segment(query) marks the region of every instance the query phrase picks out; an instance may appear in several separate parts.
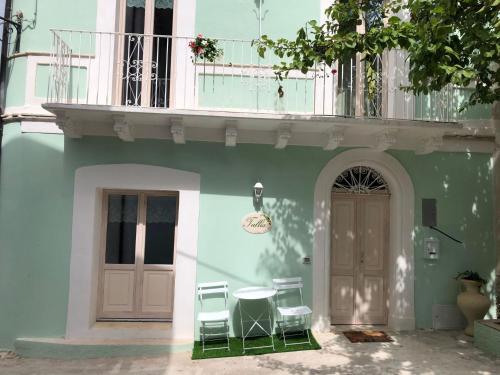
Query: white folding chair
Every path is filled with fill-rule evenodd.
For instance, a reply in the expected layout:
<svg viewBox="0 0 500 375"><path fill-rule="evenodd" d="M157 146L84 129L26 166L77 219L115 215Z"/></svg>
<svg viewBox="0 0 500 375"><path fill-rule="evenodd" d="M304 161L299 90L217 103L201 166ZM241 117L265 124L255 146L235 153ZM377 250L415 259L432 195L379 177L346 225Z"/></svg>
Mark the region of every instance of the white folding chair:
<svg viewBox="0 0 500 375"><path fill-rule="evenodd" d="M229 310L227 309L228 295L228 284L225 280L220 282L202 283L197 285L197 292L201 307L201 310L198 314L197 320L200 322L200 337L202 342L203 352L207 350L222 349L230 350L229 343ZM220 299L224 298L224 310L205 312L203 301L207 302L208 299ZM205 342L211 340L221 340L224 336L227 342L227 346L205 348Z"/></svg>
<svg viewBox="0 0 500 375"><path fill-rule="evenodd" d="M304 305L302 293L303 283L301 276L291 278L273 279L273 286L276 291L275 300L277 310L281 320L277 320L277 324L283 337L285 346L304 344L312 345L311 342L309 332L312 311L308 306ZM299 335L303 336L305 332L307 336L307 341L287 343L286 338ZM289 307L284 298L294 298L299 300L300 304L293 304Z"/></svg>

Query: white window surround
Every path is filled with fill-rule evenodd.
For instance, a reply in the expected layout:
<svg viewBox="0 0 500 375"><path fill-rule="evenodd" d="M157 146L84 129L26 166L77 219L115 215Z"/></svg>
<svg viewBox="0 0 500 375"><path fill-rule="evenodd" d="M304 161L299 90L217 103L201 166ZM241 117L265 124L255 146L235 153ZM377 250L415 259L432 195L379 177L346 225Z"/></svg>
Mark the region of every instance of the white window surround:
<svg viewBox="0 0 500 375"><path fill-rule="evenodd" d="M155 166L132 164L114 164L82 167L76 170L75 175L70 270L70 281L66 333L67 339L90 338L104 338L115 339L158 338L192 340L194 336L194 317L199 204L200 178L199 174ZM176 241L176 269L172 329L136 329L120 328L106 329L94 327L96 314L98 271L99 273L99 244L101 229L102 189L122 189L179 191L178 237Z"/></svg>
<svg viewBox="0 0 500 375"><path fill-rule="evenodd" d="M314 227L313 274L313 328L322 331L330 329L330 313L329 309L330 293L330 241L331 225L330 221L331 191L336 177L346 169L356 166L363 165L374 169L381 173L388 185L391 193L390 206L390 244L389 267L389 306L388 327L395 330L411 330L415 329L414 297L414 190L412 181L404 168L395 158L384 152L366 149L353 149L341 153L327 163L321 172L316 182L314 197Z"/></svg>
<svg viewBox="0 0 500 375"><path fill-rule="evenodd" d="M196 0L177 0L175 4L175 16L176 20L175 25L175 34L181 36L194 36L195 30L195 20ZM97 0L96 31L107 32L113 32L117 31L118 19L118 4L119 0Z"/></svg>

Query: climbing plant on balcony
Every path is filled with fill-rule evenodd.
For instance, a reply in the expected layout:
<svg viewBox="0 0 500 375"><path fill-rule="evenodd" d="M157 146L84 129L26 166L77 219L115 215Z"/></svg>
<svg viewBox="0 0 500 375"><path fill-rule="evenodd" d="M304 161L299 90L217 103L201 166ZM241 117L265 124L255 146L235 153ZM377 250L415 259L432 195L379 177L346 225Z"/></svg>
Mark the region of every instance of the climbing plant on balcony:
<svg viewBox="0 0 500 375"><path fill-rule="evenodd" d="M416 94L427 94L431 91L438 91L450 84L465 87L470 85L474 88L466 104L489 103L500 100L500 73L498 69L500 62L500 0L390 0L385 2L381 0L339 0L325 10L326 20L322 25L312 20L297 31L297 37L292 40L281 38L274 40L265 35L255 43L262 58L269 49L280 58L281 62L274 67L278 79L284 79L292 69L306 73L321 62L331 66L333 62L360 54L364 62L375 61L375 57L388 50L401 49L406 51L409 62L409 85L403 88ZM367 62L365 72L369 95L375 95L377 74L376 69Z"/></svg>

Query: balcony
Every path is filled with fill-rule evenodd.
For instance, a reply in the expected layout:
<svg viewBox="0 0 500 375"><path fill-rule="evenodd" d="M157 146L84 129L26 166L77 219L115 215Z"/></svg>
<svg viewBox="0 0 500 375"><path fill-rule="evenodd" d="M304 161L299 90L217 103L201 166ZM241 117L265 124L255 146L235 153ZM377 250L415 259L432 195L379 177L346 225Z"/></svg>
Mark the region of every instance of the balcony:
<svg viewBox="0 0 500 375"><path fill-rule="evenodd" d="M239 141L273 143L278 147L280 135L281 143L296 138L297 144L321 145L328 150L343 145L365 146L378 139L375 146L382 149L394 146L416 148L405 145L404 136L395 136L406 128L406 138L418 138L420 146L437 137L472 135L491 136L490 110L489 106L477 106L464 112L458 112L468 94L468 89L449 87L441 92L417 97L403 91L407 68L403 51L392 51L374 61L379 76L377 92L371 96L367 95L363 78L364 62L355 56L330 66L320 65L306 74L292 72L282 82L276 81L272 66L280 62L273 56L259 57L251 40L216 39L220 55L211 62L195 56L189 44L194 38L133 34L61 30L52 30L53 46L46 102L43 107L56 115L58 124L67 136L78 137L85 135L117 135L124 140L139 138L164 138L183 143L186 139L228 141L228 134L238 133ZM264 142L265 132L272 132L274 136ZM301 141L292 135L305 135ZM356 139L349 141L349 135Z"/></svg>

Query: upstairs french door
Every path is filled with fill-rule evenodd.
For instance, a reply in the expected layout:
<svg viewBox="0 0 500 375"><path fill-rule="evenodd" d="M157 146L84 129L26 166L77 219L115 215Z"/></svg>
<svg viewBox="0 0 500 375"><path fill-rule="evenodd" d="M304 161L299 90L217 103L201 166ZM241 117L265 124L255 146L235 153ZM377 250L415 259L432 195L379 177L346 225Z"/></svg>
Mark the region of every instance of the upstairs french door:
<svg viewBox="0 0 500 375"><path fill-rule="evenodd" d="M161 107L168 107L170 102L171 63L174 46L172 39L174 12L174 0L120 0L119 34L117 40L117 54L118 68L117 72L120 76L116 84L116 104L130 106Z"/></svg>
<svg viewBox="0 0 500 375"><path fill-rule="evenodd" d="M149 319L168 320L172 318L175 274L174 264L175 254L175 237L177 225L178 193L174 192L155 192L113 191L104 191L103 212L102 216L103 230L99 282L98 319Z"/></svg>

